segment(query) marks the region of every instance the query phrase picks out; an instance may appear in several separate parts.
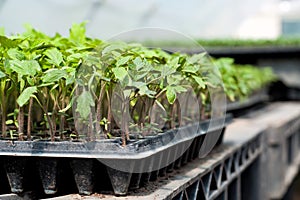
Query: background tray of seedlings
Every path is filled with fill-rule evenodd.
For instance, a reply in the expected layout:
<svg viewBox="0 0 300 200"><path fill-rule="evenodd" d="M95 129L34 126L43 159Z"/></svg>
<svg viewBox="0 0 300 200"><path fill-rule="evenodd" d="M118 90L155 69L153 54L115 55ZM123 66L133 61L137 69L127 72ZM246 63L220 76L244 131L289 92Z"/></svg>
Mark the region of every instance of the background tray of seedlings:
<svg viewBox="0 0 300 200"><path fill-rule="evenodd" d="M222 80L224 84L225 91L227 95L227 112L231 113L235 116L256 105L261 104L269 100L269 85L277 79L271 68L261 68L255 67L251 65L240 65L234 63L234 59L230 58L220 58L214 61L218 67L222 75Z"/></svg>
<svg viewBox="0 0 300 200"><path fill-rule="evenodd" d="M12 192L20 193L35 185L30 183L29 173L36 169L44 193L53 194L65 186L59 183L58 176L67 173L60 166L68 165L80 194L91 194L102 181L95 175L100 171L108 176L115 195L125 195L129 188L137 188L143 183L156 178L192 159L205 156L216 144L219 136L223 134L229 119L225 117L226 95L230 98L233 92L239 92L236 88L228 89L231 85L230 81L223 84L219 72L205 53L190 55L179 53L170 54L158 49L150 49L138 44L128 44L121 42L106 42L85 37L85 23L72 25L68 39L57 34L53 38L28 26L25 33L8 37L0 35L0 94L1 124L0 157ZM257 72L264 74L264 69ZM226 80L233 78L227 75ZM98 170L100 165L105 169Z"/></svg>

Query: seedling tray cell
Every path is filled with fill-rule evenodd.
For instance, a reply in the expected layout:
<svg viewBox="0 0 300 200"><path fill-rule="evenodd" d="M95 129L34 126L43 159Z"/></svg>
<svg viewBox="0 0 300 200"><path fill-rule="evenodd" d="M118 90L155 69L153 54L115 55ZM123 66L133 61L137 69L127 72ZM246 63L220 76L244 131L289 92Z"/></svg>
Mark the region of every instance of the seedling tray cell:
<svg viewBox="0 0 300 200"><path fill-rule="evenodd" d="M210 121L205 121L199 124L195 124L168 131L159 134L155 136L150 136L143 139L128 141L127 146L122 147L120 139L99 140L90 142L76 141L77 142L67 141L55 142L38 140L32 141L10 141L4 140L0 141L1 155L12 193L21 193L25 191L24 185L26 181L24 176L28 171L28 162L34 162L35 169L38 173L39 182L44 194L53 195L64 190L64 185L60 184L61 178L65 176L65 169L60 169L61 163L67 164L71 170L72 181L76 187L79 194L88 195L96 191L99 192L107 190L111 190L116 195L126 195L129 190L136 189L145 185L150 181L155 181L159 177L163 177L175 168L179 168L199 156L206 137L214 134L223 133L230 118L227 117L224 124L219 118L221 126L209 127ZM102 183L103 177L107 177L109 184Z"/></svg>

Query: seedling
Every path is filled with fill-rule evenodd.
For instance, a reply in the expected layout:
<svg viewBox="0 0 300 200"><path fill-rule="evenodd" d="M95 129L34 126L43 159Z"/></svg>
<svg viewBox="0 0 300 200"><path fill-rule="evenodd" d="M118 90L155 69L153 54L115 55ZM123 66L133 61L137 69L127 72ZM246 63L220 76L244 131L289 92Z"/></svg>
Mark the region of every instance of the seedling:
<svg viewBox="0 0 300 200"><path fill-rule="evenodd" d="M133 137L140 138L166 130L173 129L209 118L211 113L211 103L210 90L221 91L223 87L229 100L234 101L246 98L255 91L263 87L276 77L270 69L259 69L249 65L243 66L234 64L233 59L228 58L214 59L214 63L218 66L221 76L213 65L207 54L203 53L191 55L180 53L170 54L160 49L149 49L139 44L118 42L107 42L86 37L85 32L85 23L73 25L67 38L57 34L51 37L28 26L26 32L8 37L0 35L0 99L2 130L2 137L7 138L7 126L15 125L20 140L30 140L34 137L42 138L40 132L44 132L45 139L50 136L51 141L76 138L90 141L106 138L121 137L123 147ZM195 105L187 98L180 98L183 94L196 99L199 103ZM15 113L13 120L9 113Z"/></svg>

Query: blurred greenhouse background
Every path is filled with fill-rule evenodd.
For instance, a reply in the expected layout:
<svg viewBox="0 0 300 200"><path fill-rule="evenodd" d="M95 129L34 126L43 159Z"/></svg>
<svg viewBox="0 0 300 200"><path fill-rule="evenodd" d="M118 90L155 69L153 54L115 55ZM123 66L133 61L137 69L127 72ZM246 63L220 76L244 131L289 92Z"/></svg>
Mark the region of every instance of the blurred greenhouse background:
<svg viewBox="0 0 300 200"><path fill-rule="evenodd" d="M16 0L0 0L0 26L5 28L7 34L24 31L23 25L28 22L33 26L49 34L53 34L56 32L63 34L69 33L67 29L72 23L77 22L88 21L87 30L90 36L106 39L121 32L143 27L156 27L165 28L181 32L192 37L199 38L218 38L222 37L245 38L275 38L281 35L295 35L300 34L300 0L228 0L189 0L185 1L163 0L150 0L146 1L134 0L47 0L40 1L36 0L28 0L24 1Z"/></svg>

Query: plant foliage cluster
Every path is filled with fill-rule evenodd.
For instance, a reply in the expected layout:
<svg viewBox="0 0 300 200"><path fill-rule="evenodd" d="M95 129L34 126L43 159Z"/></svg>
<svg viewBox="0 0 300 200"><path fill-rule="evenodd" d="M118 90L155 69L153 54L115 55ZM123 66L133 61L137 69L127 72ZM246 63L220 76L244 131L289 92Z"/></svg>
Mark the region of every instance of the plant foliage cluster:
<svg viewBox="0 0 300 200"><path fill-rule="evenodd" d="M265 87L277 78L270 67L265 67L261 68L250 65L242 65L234 63L234 59L230 58L220 58L215 60L215 64L217 65L222 75L222 80L224 84L224 89L228 99L231 101L237 101L237 100L241 101L247 98L255 92Z"/></svg>
<svg viewBox="0 0 300 200"><path fill-rule="evenodd" d="M299 47L300 45L300 38L298 37L279 37L275 39L208 39L210 40L201 39L197 40L198 43L206 47Z"/></svg>
<svg viewBox="0 0 300 200"><path fill-rule="evenodd" d="M149 45L157 46L172 47L184 48L193 47L195 46L195 43L197 43L202 46L209 49L212 48L236 48L234 47L243 48L252 48L271 47L275 48L280 47L299 47L300 45L300 37L279 37L275 39L241 39L227 38L205 39L197 39L196 42L194 43L190 43L185 41L178 41L174 40L162 41L158 40L150 41L145 42Z"/></svg>
<svg viewBox="0 0 300 200"><path fill-rule="evenodd" d="M209 88L222 88L221 78L205 53L190 55L179 53L170 54L160 49L149 49L139 44L116 42L106 42L96 39L86 37L85 30L85 23L72 25L68 38L57 34L53 36L49 36L27 25L25 33L5 37L3 30L0 34L0 90L1 128L2 138L17 138L21 140L48 138L52 141L64 139L84 138L89 141L99 138L121 137L123 146L132 136L131 132L136 132L135 137L140 137L167 129L172 129L184 123L194 122L206 118L209 114L209 107L210 101ZM235 66L232 59L226 59L215 60L223 76L225 92L230 100L247 96L267 83L273 80L274 76L269 69L260 70L251 66ZM183 106L189 107L188 97L185 101L185 105L180 105L178 99L181 94L188 95L190 90L198 100L200 112L195 112L181 120Z"/></svg>

